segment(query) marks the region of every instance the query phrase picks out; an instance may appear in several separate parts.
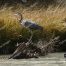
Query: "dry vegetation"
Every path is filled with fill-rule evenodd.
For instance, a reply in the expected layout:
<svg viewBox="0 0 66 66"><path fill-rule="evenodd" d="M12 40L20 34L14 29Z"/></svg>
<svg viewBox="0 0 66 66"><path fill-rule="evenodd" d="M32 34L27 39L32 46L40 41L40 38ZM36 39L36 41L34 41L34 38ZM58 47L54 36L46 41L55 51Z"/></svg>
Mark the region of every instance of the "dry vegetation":
<svg viewBox="0 0 66 66"><path fill-rule="evenodd" d="M20 34L21 30L21 25L19 23L18 18L17 20L16 16L12 15L17 12L21 12L25 20L26 19L30 19L34 21L38 24L42 26L44 29L44 34L46 30L48 33L45 34L51 33L51 35L53 31L53 34L55 30L58 31L62 32L62 33L66 31L66 14L65 16L66 12L66 8L61 8L55 7L57 8L52 8L51 6L46 10L42 8L38 10L38 9L31 10L30 8L26 8L26 9L21 7L20 5L17 9L13 10L12 11L12 7L10 8L4 8L0 10L0 26L2 24L3 26L3 24L7 26L3 29L5 29L7 33L11 33L6 35L8 35L12 37L16 35L13 34Z"/></svg>
<svg viewBox="0 0 66 66"><path fill-rule="evenodd" d="M18 5L15 7L3 7L0 11L0 29L1 27L0 32L0 43L1 43L10 39L11 40L16 40L16 43L18 38L18 42L20 37L20 36L25 39L27 37L29 37L29 33L28 30L24 29L20 24L18 20L19 19L15 17L17 16L12 15L17 12L23 13L22 14L25 20L26 19L30 19L34 21L38 24L42 26L44 28L42 32L38 31L33 31L34 33L33 39L35 40L36 39L41 39L42 38L46 40L46 39L49 40L53 37L58 35L62 36L62 38L66 39L64 38L66 34L66 8L64 7L63 9L61 6L61 9L58 5L58 7L54 7L54 8L51 6L50 5L47 9L41 8L42 9L37 9L37 7L33 8L33 7L32 5L29 9L28 7L26 8L22 7L24 6Z"/></svg>

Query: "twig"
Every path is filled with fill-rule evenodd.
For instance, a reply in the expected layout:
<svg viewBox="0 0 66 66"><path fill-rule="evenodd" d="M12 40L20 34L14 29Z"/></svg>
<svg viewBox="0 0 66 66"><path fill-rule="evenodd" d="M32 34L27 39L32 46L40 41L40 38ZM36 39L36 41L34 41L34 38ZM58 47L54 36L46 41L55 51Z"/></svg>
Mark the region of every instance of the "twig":
<svg viewBox="0 0 66 66"><path fill-rule="evenodd" d="M4 46L9 44L11 41L12 40L8 40L8 41L1 45L0 44L0 48L4 47Z"/></svg>

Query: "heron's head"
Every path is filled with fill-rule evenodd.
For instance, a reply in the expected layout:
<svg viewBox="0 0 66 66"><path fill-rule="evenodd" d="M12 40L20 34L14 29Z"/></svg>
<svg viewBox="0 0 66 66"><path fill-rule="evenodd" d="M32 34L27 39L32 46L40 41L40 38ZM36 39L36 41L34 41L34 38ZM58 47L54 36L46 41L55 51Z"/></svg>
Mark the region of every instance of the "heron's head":
<svg viewBox="0 0 66 66"><path fill-rule="evenodd" d="M19 20L20 23L22 19L23 20L22 14L20 13L15 13L14 15L16 16L17 20Z"/></svg>

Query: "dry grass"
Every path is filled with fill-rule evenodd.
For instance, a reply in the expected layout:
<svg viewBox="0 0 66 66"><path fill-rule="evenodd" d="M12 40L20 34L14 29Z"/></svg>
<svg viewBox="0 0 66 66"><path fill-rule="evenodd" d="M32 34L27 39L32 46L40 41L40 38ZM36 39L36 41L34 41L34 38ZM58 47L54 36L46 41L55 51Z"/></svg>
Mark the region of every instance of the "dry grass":
<svg viewBox="0 0 66 66"><path fill-rule="evenodd" d="M7 10L7 11L2 11L2 12L0 12L1 15L0 15L0 25L2 25L1 28L4 27L1 31L2 32L2 36L4 35L4 38L6 37L6 38L11 39L18 37L20 35L20 31L21 31L21 26L19 25L19 22L16 19L14 19L14 16L12 16L12 12ZM3 38L1 37L1 38ZM5 26L5 27L4 26Z"/></svg>
<svg viewBox="0 0 66 66"><path fill-rule="evenodd" d="M51 31L51 29L56 29L62 31L60 30L64 30L64 29L66 25L65 26L66 23L63 21L66 17L65 13L66 15L66 10L65 12L66 9L65 8L61 9L60 8L56 9L55 7L55 9L51 9L51 7L49 10L49 8L46 10L42 10L42 9L34 11L27 11L26 13L26 10L23 14L24 18L33 19L31 20L35 21L46 29Z"/></svg>
<svg viewBox="0 0 66 66"><path fill-rule="evenodd" d="M48 35L52 34L52 31L56 30L60 32L65 32L66 30L66 19L65 21L66 17L66 8L61 8L55 7L57 8L52 8L51 6L46 10L42 8L39 10L37 9L36 11L34 8L34 10L30 8L22 8L22 6L18 6L20 7L17 7L17 10L15 7L15 10L11 10L14 8L10 7L12 8L4 8L0 10L0 27L2 25L6 25L5 29L4 27L5 33L4 34L8 35L6 37L10 38L14 38L15 36L15 38L19 36L21 33L22 35L21 31L22 33L21 24L20 26L18 19L12 14L16 12L21 12L25 20L26 19L30 19L34 21L38 24L42 26L44 29L45 30L43 34L42 32L42 35L46 35L47 33ZM46 30L47 32L48 33L45 32ZM49 32L50 34L48 34ZM26 33L25 34L26 36ZM4 36L5 38L5 35Z"/></svg>

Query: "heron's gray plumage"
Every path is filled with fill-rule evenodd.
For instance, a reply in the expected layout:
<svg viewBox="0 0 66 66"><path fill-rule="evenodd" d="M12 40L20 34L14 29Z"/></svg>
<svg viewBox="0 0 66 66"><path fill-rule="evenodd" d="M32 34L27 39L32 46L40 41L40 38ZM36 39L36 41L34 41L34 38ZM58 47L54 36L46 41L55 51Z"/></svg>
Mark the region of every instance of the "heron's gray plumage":
<svg viewBox="0 0 66 66"><path fill-rule="evenodd" d="M18 15L20 17L19 20L19 21L21 24L23 26L30 29L43 30L43 27L38 25L39 24L35 24L37 23L33 21L28 19L23 19L22 14L21 13L17 13L14 15Z"/></svg>
<svg viewBox="0 0 66 66"><path fill-rule="evenodd" d="M34 22L30 20L21 20L21 25L27 28L31 29L42 30L44 28L40 26Z"/></svg>

